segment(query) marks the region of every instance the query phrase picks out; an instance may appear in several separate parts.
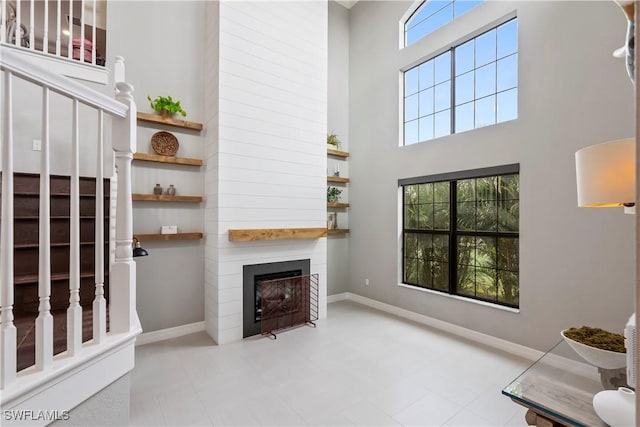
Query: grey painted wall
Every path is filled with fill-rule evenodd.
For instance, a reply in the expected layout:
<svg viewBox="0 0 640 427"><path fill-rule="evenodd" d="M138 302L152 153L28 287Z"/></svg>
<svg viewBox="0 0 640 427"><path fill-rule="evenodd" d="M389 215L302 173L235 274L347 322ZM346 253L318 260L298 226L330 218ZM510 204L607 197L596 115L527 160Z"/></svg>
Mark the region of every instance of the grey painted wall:
<svg viewBox="0 0 640 427"><path fill-rule="evenodd" d="M126 1L108 3L108 64L112 64L116 54L126 58L126 80L135 86L134 97L139 111L152 112L146 96L170 95L180 100L189 120L204 122L204 65L202 57L204 46L204 2L185 2L177 1L159 2ZM143 330L147 332L202 321L204 317L204 241L176 241L172 242L142 242L151 255L137 260L137 307ZM203 207L198 205L134 202L134 233L157 233L162 225L177 225L180 231L202 231L204 227ZM150 193L156 182L165 188L174 183L178 194L195 195L204 193L204 168L192 168L141 162L133 162L133 193ZM207 129L201 133L146 125L138 125L138 152L152 152L149 139L158 130L168 130L178 137L180 147L177 156L203 158L203 139ZM163 28L171 28L167 34Z"/></svg>
<svg viewBox="0 0 640 427"><path fill-rule="evenodd" d="M328 132L337 134L342 143L341 149L348 151L349 147L349 96L349 10L334 1L328 1L328 8ZM328 296L346 292L348 282L349 250L349 236L333 236L328 238L327 245L327 278ZM333 158L328 158L328 175L334 174L334 163L339 165L341 176L349 177L349 162ZM338 227L343 228L349 228L348 211L338 210ZM344 191L341 195L344 201L349 201L349 186L336 185Z"/></svg>
<svg viewBox="0 0 640 427"><path fill-rule="evenodd" d="M634 257L634 218L618 209L581 209L576 207L574 153L578 148L634 134L633 91L622 61L611 57L611 52L623 43L626 23L624 16L614 2L487 2L412 46L399 50L399 21L413 2L361 1L350 10L349 131L351 194L349 253L350 267L349 291L380 301L541 350L558 341L560 329L586 324L620 332L633 309ZM400 286L400 228L397 179L518 162L521 166L520 313L512 312ZM463 38L470 32L484 28L515 12L519 19L519 119L407 147L399 147L400 97L400 71ZM371 279L370 287L364 287L364 278Z"/></svg>

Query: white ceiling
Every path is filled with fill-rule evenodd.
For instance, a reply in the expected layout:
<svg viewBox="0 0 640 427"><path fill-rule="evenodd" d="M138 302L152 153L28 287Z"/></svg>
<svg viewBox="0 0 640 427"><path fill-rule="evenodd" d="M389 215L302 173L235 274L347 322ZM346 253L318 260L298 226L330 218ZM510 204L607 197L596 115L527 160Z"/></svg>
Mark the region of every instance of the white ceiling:
<svg viewBox="0 0 640 427"><path fill-rule="evenodd" d="M359 0L335 0L335 1L348 9L349 9L355 5L358 1Z"/></svg>

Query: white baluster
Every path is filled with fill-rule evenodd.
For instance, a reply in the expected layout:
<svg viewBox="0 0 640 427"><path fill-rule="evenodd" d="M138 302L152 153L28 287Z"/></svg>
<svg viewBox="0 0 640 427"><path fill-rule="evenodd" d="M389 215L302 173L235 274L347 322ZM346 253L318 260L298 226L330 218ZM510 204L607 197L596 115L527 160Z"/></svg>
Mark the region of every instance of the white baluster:
<svg viewBox="0 0 640 427"><path fill-rule="evenodd" d="M7 29L6 25L7 21L7 0L0 0L0 14L2 18L1 20L0 18L0 41L1 43L5 43L7 41L6 38Z"/></svg>
<svg viewBox="0 0 640 427"><path fill-rule="evenodd" d="M124 58L121 56L116 56L115 58L114 69L114 84L116 84L116 87L118 82L125 82L125 65Z"/></svg>
<svg viewBox="0 0 640 427"><path fill-rule="evenodd" d="M104 113L100 109L98 124L98 134L96 185L95 254L95 298L93 302L93 342L98 343L103 342L106 336L106 301L104 297L104 208L104 171L103 166L104 158L103 154L104 146Z"/></svg>
<svg viewBox="0 0 640 427"><path fill-rule="evenodd" d="M57 21L56 30L56 56L61 56L61 0L57 0L57 10L56 23Z"/></svg>
<svg viewBox="0 0 640 427"><path fill-rule="evenodd" d="M43 52L48 53L49 53L49 34L48 36L49 28L49 9L48 0L44 0L44 23L43 46Z"/></svg>
<svg viewBox="0 0 640 427"><path fill-rule="evenodd" d="M22 24L22 22L21 1L17 1L16 4L16 16L14 36L15 40L15 45L17 46L21 46L22 34L21 28Z"/></svg>
<svg viewBox="0 0 640 427"><path fill-rule="evenodd" d="M42 101L42 120L40 182L39 242L39 314L36 320L36 367L41 370L47 369L52 364L53 352L53 318L50 312L51 276L50 235L50 171L49 146L50 142L49 133L49 89L44 86Z"/></svg>
<svg viewBox="0 0 640 427"><path fill-rule="evenodd" d="M81 62L85 62L84 56L85 50L85 37L84 14L84 10L85 6L84 4L84 0L81 0L80 9L80 60Z"/></svg>
<svg viewBox="0 0 640 427"><path fill-rule="evenodd" d="M2 200L0 230L0 354L0 388L4 388L15 379L17 363L16 358L16 330L13 320L14 255L13 223L14 225L13 192L13 134L12 111L13 106L12 97L12 76L11 72L4 72L4 102L2 106L3 113L2 146Z"/></svg>
<svg viewBox="0 0 640 427"><path fill-rule="evenodd" d="M80 301L79 293L80 285L80 225L79 202L79 100L73 99L72 141L71 165L70 200L70 251L69 282L70 296L69 301L70 305L67 311L67 351L68 355L72 356L76 354L81 350L82 340L82 309L79 303Z"/></svg>
<svg viewBox="0 0 640 427"><path fill-rule="evenodd" d="M69 33L68 38L68 58L71 59L73 58L73 45L72 41L73 35L73 0L69 0L69 6L68 25L68 29Z"/></svg>
<svg viewBox="0 0 640 427"><path fill-rule="evenodd" d="M92 9L92 42L93 46L92 53L92 64L96 64L97 41L96 40L96 12L97 6L96 1L98 0L93 0Z"/></svg>
<svg viewBox="0 0 640 427"><path fill-rule="evenodd" d="M117 100L129 106L128 116L124 119L114 119L112 137L115 154L117 171L117 191L116 238L115 260L110 277L110 331L115 332L128 332L135 328L137 320L135 308L136 304L136 265L132 257L132 207L131 184L131 164L136 143L136 106L132 96L133 88L130 84L123 82L116 83Z"/></svg>
<svg viewBox="0 0 640 427"><path fill-rule="evenodd" d="M35 4L34 0L30 0L30 21L28 29L29 31L29 46L31 50L35 50L35 35L34 37L35 29L35 21L34 17L35 13Z"/></svg>

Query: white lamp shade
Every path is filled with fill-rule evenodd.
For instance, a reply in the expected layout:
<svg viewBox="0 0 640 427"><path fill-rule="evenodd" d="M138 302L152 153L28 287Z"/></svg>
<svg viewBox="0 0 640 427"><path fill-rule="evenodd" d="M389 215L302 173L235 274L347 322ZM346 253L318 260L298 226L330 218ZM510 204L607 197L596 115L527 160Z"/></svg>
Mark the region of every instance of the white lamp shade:
<svg viewBox="0 0 640 427"><path fill-rule="evenodd" d="M635 139L631 138L617 141L608 142L587 147L576 152L576 165L578 206L583 207L616 207L635 204Z"/></svg>

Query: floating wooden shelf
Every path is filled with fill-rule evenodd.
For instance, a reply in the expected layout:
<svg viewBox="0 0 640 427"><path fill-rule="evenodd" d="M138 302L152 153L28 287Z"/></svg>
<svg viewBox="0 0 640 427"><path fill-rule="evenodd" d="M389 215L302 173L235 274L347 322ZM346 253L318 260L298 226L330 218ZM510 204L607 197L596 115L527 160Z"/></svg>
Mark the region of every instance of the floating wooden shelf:
<svg viewBox="0 0 640 427"><path fill-rule="evenodd" d="M349 203L335 202L328 202L327 205L328 208L345 208L349 207Z"/></svg>
<svg viewBox="0 0 640 427"><path fill-rule="evenodd" d="M328 230L328 235L344 235L349 233L349 229L332 229Z"/></svg>
<svg viewBox="0 0 640 427"><path fill-rule="evenodd" d="M341 157L345 158L349 157L349 153L344 151L337 150L331 149L327 149L327 154L333 156L337 157Z"/></svg>
<svg viewBox="0 0 640 427"><path fill-rule="evenodd" d="M336 183L349 183L349 178L333 176L328 176L327 178L327 182Z"/></svg>
<svg viewBox="0 0 640 427"><path fill-rule="evenodd" d="M304 239L315 239L327 236L327 228L281 228L279 229L229 229L228 234L229 241L246 241L269 240Z"/></svg>
<svg viewBox="0 0 640 427"><path fill-rule="evenodd" d="M135 160L154 162L176 164L191 166L202 166L204 162L200 159L186 158L178 157L164 156L152 154L144 153L134 153L133 158Z"/></svg>
<svg viewBox="0 0 640 427"><path fill-rule="evenodd" d="M202 196L174 196L166 195L144 194L139 194L135 193L131 195L133 201L143 201L166 202L193 203L197 203L202 202L203 198Z"/></svg>
<svg viewBox="0 0 640 427"><path fill-rule="evenodd" d="M192 233L165 234L134 234L134 237L138 239L143 245L147 241L158 241L181 240L199 240L203 238L203 233L197 232Z"/></svg>
<svg viewBox="0 0 640 427"><path fill-rule="evenodd" d="M189 121L171 118L165 118L157 114L153 114L138 112L137 115L137 120L145 122L156 123L182 128L200 131L203 129L203 124L197 122L193 122Z"/></svg>

